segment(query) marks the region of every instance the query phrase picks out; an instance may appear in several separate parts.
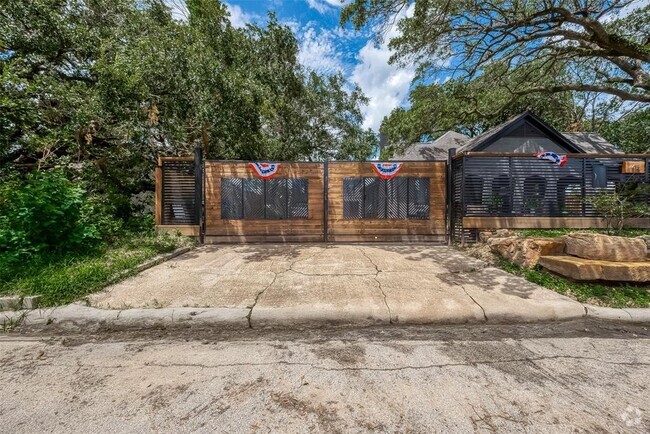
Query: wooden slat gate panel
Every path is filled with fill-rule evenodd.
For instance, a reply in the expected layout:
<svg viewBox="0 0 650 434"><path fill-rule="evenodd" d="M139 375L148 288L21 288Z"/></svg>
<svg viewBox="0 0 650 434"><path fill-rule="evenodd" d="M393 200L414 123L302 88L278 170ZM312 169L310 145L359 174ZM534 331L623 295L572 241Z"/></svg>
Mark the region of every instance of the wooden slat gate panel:
<svg viewBox="0 0 650 434"><path fill-rule="evenodd" d="M397 177L429 178L429 214L427 219L344 219L343 182L345 178L363 178L378 177L369 162L329 162L328 167L328 240L335 242L365 242L374 241L435 242L442 243L446 241L446 163L442 161L428 162L405 162Z"/></svg>
<svg viewBox="0 0 650 434"><path fill-rule="evenodd" d="M308 183L308 215L306 219L297 218L281 220L259 219L225 219L222 215L222 178L258 178L247 162L206 161L205 169L205 242L211 243L256 242L315 242L320 241L343 242L395 241L414 242L433 242L442 243L446 241L446 162L405 162L397 177L429 178L429 211L425 218L415 219L400 218L380 219L359 219L345 218L343 212L343 183L345 178L377 178L370 162L347 162L311 163L301 162L281 163L278 172L272 179L305 179Z"/></svg>
<svg viewBox="0 0 650 434"><path fill-rule="evenodd" d="M278 172L272 179L291 178L289 179L306 179L308 186L308 214L306 219L291 219L279 220L257 219L223 219L221 207L221 186L222 178L241 178L250 179L258 177L246 162L224 162L206 161L205 166L205 242L209 243L260 242L308 242L323 241L325 236L324 227L324 164L303 162L297 163L281 163Z"/></svg>

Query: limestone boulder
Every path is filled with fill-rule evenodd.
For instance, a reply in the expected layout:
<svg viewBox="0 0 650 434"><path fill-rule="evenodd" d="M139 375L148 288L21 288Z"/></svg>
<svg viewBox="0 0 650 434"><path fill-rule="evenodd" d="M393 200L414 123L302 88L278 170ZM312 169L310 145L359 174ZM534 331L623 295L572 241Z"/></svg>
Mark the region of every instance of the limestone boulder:
<svg viewBox="0 0 650 434"><path fill-rule="evenodd" d="M568 255L575 256L580 258L619 262L642 262L646 260L648 246L644 240L637 238L629 238L590 233L572 233L564 237L565 250Z"/></svg>
<svg viewBox="0 0 650 434"><path fill-rule="evenodd" d="M539 264L543 267L553 272L574 280L585 280L594 281L599 280L621 282L636 282L640 283L650 281L650 261L636 262L620 262L586 259L570 256L544 256L539 259Z"/></svg>
<svg viewBox="0 0 650 434"><path fill-rule="evenodd" d="M645 235L637 237L638 239L642 239L646 244L647 248L647 256L650 257L650 235Z"/></svg>
<svg viewBox="0 0 650 434"><path fill-rule="evenodd" d="M509 261L524 268L532 268L536 266L541 256L550 256L563 254L564 250L564 244L562 240L558 238L533 238L508 237L504 238L490 238L487 243L493 251Z"/></svg>

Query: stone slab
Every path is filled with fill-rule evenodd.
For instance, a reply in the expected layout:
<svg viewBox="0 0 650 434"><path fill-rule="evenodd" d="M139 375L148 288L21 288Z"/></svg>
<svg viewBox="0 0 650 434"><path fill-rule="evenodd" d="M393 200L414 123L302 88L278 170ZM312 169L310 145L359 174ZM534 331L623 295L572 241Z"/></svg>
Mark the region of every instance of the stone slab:
<svg viewBox="0 0 650 434"><path fill-rule="evenodd" d="M0 297L0 311L8 311L17 310L22 307L21 298L18 296L8 296L4 297Z"/></svg>
<svg viewBox="0 0 650 434"><path fill-rule="evenodd" d="M636 262L617 262L585 259L568 256L548 256L540 258L539 264L543 267L551 271L566 277L576 280L602 280L624 282L646 282L650 281L650 261Z"/></svg>
<svg viewBox="0 0 650 434"><path fill-rule="evenodd" d="M35 295L37 296L27 296L23 298L22 303L22 308L25 309L34 309L38 308L41 302L41 298L43 298L39 295Z"/></svg>
<svg viewBox="0 0 650 434"><path fill-rule="evenodd" d="M565 250L566 254L586 259L622 262L632 262L645 261L647 254L647 246L645 240L637 238L630 238L591 233L572 233L562 238L566 246Z"/></svg>

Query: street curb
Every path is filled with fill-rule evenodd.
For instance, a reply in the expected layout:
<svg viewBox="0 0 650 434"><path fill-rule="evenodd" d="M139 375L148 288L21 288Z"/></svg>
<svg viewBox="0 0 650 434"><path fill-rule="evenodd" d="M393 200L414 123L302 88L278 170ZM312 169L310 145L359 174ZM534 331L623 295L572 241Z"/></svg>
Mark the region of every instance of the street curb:
<svg viewBox="0 0 650 434"><path fill-rule="evenodd" d="M220 326L224 328L249 328L247 317L249 309L239 308L173 308L149 309L108 310L85 306L78 304L71 304L53 308L7 312L0 314L0 325L19 322L26 326L46 326L53 325L69 329L82 328L86 330L98 329L156 327L162 327L174 325L203 325Z"/></svg>
<svg viewBox="0 0 650 434"><path fill-rule="evenodd" d="M246 308L194 308L188 307L151 309L145 308L122 310L108 310L74 304L54 308L5 312L0 314L0 325L9 324L41 327L52 325L70 330L81 328L85 330L93 330L130 329L148 327L203 326L216 326L229 329L250 329L247 316L250 310ZM290 328L298 325L302 327L345 326L364 326L389 323L376 318L323 318L313 317L282 319L267 312L256 321L252 321L253 328ZM628 323L650 323L650 308L618 309L587 305L583 305L586 310L581 318L590 318ZM475 322L475 324L517 324L540 322L539 318L510 317L501 319ZM555 317L556 322L579 318L573 314L565 317ZM431 322L437 325L458 324L458 321ZM420 321L412 322L406 321L395 325L427 324Z"/></svg>
<svg viewBox="0 0 650 434"><path fill-rule="evenodd" d="M589 305L584 303L586 317L632 323L650 323L650 308L613 308Z"/></svg>

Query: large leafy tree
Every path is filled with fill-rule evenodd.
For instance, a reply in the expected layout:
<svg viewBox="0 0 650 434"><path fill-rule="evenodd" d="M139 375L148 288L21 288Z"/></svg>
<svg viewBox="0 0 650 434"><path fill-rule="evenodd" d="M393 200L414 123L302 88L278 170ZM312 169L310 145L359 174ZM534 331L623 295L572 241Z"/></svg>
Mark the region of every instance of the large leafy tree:
<svg viewBox="0 0 650 434"><path fill-rule="evenodd" d="M127 197L152 187L151 170L157 155L182 155L201 145L209 158L274 159L367 158L377 139L361 127L360 104L364 102L363 95L339 76L325 77L308 71L298 63L298 44L292 32L271 16L264 27L250 25L243 29L232 28L225 5L215 0L187 0L187 20L175 20L163 0L0 0L0 169L10 167L30 170L61 166L86 179L95 191L121 197L128 209Z"/></svg>
<svg viewBox="0 0 650 434"><path fill-rule="evenodd" d="M509 118L526 110L530 110L539 115L556 128L562 130L574 129L574 124L583 116L568 93L556 94L550 96L535 94L513 97L505 87L493 86L494 80L504 80L504 75L512 81L518 81L517 74L509 74L507 64L492 64L484 73L473 80L451 79L443 83L421 84L414 87L409 96L409 108L396 108L382 123L381 132L387 136L390 143L400 147L427 137L436 137L448 130L456 131L471 136L477 135Z"/></svg>
<svg viewBox="0 0 650 434"><path fill-rule="evenodd" d="M513 95L572 91L597 92L618 97L626 101L650 102L650 6L636 7L633 0L498 0L494 1L462 0L355 0L342 10L342 22L351 21L358 28L370 23L377 25L389 23L400 12L414 5L413 14L404 16L399 22L400 35L389 42L396 52L393 61L418 63L421 75L432 74L446 70L459 78L472 79L483 73L484 69L495 62L506 63L511 70L529 69L533 64L546 80L531 80L523 74L519 83L510 82L509 90ZM500 80L492 85L504 85ZM450 59L450 64L439 59Z"/></svg>

